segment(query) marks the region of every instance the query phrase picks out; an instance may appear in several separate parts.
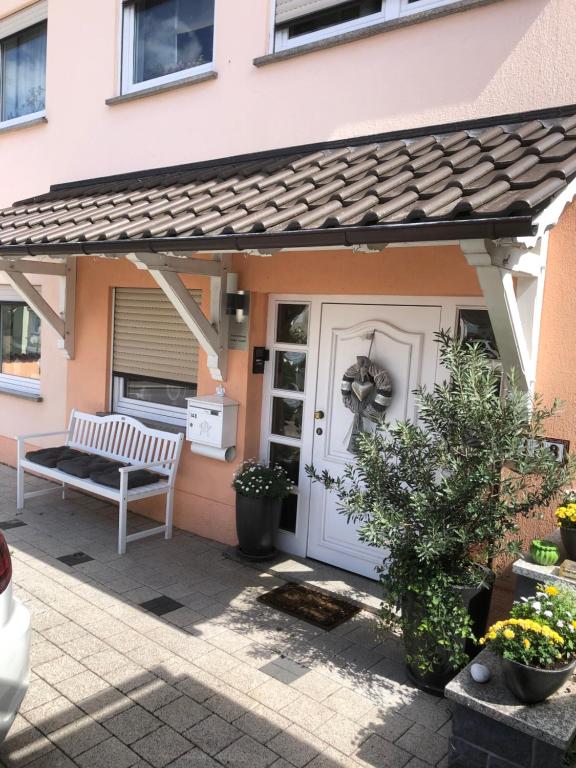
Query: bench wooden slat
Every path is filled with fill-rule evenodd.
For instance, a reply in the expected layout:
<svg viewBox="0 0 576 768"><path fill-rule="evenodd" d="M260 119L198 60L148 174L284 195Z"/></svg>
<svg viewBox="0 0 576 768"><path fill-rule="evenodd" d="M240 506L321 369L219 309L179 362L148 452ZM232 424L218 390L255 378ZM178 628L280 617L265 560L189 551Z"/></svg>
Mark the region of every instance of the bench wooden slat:
<svg viewBox="0 0 576 768"><path fill-rule="evenodd" d="M118 415L100 416L72 410L66 445L81 451L119 461L126 465L139 466L155 462L166 462L150 469L154 472L166 478L151 485L128 490L126 473L121 473L122 480L120 489L109 488L87 480L83 480L55 469L47 469L25 459L24 437L18 437L18 476L17 485L18 509L22 509L27 496L24 492L24 470L61 482L64 496L65 486L76 487L119 502L119 522L118 553L123 554L126 550L126 542L132 539L126 532L127 506L128 501L162 494L166 495L165 525L154 529L149 533L162 532L168 540L172 535L172 525L174 486L184 435L153 429L130 417Z"/></svg>

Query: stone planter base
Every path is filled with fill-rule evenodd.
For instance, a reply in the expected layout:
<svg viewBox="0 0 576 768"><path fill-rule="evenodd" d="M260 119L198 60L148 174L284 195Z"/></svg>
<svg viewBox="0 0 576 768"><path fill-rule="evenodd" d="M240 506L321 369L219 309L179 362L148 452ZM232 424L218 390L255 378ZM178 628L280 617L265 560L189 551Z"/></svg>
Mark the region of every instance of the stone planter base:
<svg viewBox="0 0 576 768"><path fill-rule="evenodd" d="M575 682L568 680L560 690L543 703L530 705L520 703L508 689L504 680L501 659L484 649L476 660L487 666L491 673L491 680L484 684L473 682L468 665L446 688L446 695L454 704L449 762L449 768L566 768L565 758L576 735L576 709Z"/></svg>
<svg viewBox="0 0 576 768"><path fill-rule="evenodd" d="M450 768L566 768L564 761L565 752L539 739L532 737L498 721L457 704L453 713L453 732L450 742L450 753L449 764Z"/></svg>

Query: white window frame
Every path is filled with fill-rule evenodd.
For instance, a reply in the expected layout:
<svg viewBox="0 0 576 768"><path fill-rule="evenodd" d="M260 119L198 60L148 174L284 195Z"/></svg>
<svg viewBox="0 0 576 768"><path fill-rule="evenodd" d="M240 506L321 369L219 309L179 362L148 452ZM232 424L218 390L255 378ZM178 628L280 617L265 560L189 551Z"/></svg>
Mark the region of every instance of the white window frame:
<svg viewBox="0 0 576 768"><path fill-rule="evenodd" d="M40 397L41 391L41 379L36 379L29 377L24 377L11 374L5 374L1 372L1 358L0 361L0 395L4 392L11 392L32 397ZM19 304L26 305L21 296L9 286L0 285L0 305L5 304ZM42 351L42 321L40 322L41 344ZM35 286L36 290L40 291L39 287Z"/></svg>
<svg viewBox="0 0 576 768"><path fill-rule="evenodd" d="M288 24L279 29L275 27L273 39L274 43L274 51L278 52L284 50L300 47L312 43L341 35L388 21L411 15L438 7L454 4L460 0L421 0L417 3L412 4L405 0L382 0L382 11L351 21L335 25L292 39L288 38ZM276 14L276 0L273 0L273 12L272 19L275 20Z"/></svg>
<svg viewBox="0 0 576 768"><path fill-rule="evenodd" d="M3 75L2 68L2 47L4 40L44 22L47 22L48 14L47 0L42 0L34 5L0 19L0 90ZM0 120L0 128L7 128L34 121L46 117L46 107L44 109L15 118L8 120Z"/></svg>
<svg viewBox="0 0 576 768"><path fill-rule="evenodd" d="M177 82L195 75L199 75L213 71L215 67L216 14L214 14L213 53L211 62L148 80L138 83L134 82L135 11L135 0L122 4L121 11L121 58L120 89L122 94L134 93Z"/></svg>
<svg viewBox="0 0 576 768"><path fill-rule="evenodd" d="M123 375L113 375L112 390L112 409L114 413L131 416L145 422L150 421L186 428L186 408L172 406L129 398L123 396Z"/></svg>

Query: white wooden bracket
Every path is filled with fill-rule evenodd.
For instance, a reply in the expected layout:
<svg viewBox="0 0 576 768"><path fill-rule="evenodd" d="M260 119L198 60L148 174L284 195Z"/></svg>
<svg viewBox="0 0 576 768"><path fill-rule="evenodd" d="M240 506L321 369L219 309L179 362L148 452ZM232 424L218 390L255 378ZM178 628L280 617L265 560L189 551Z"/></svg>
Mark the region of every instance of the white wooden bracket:
<svg viewBox="0 0 576 768"><path fill-rule="evenodd" d="M506 370L514 369L518 385L530 393L534 391L543 296L548 238L546 234L531 248L516 240L462 240L460 245L468 263L476 269L496 339L502 363Z"/></svg>
<svg viewBox="0 0 576 768"><path fill-rule="evenodd" d="M73 359L75 351L75 306L76 284L76 261L74 257L70 257L64 262L47 262L24 259L14 261L0 260L0 271L4 272L9 282L16 291L38 316L57 333L66 352L68 359ZM64 313L57 313L31 283L26 275L53 275L64 279Z"/></svg>
<svg viewBox="0 0 576 768"><path fill-rule="evenodd" d="M227 373L228 330L228 317L225 311L229 257L220 256L217 260L175 257L170 254L156 253L135 253L126 256L138 269L146 269L181 317L206 353L208 365L212 378L218 381L225 381ZM179 274L193 274L211 277L211 319L206 318L200 307L192 297L181 279Z"/></svg>

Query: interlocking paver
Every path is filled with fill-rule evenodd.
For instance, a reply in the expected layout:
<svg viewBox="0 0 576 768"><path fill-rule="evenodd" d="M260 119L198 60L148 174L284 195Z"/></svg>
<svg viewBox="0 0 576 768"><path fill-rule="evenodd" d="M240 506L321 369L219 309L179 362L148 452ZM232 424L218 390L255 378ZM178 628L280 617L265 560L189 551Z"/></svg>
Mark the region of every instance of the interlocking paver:
<svg viewBox="0 0 576 768"><path fill-rule="evenodd" d="M243 736L238 740L217 755L217 759L226 766L230 766L230 768L268 768L277 758L276 754L266 747L248 736Z"/></svg>
<svg viewBox="0 0 576 768"><path fill-rule="evenodd" d="M57 698L26 712L26 720L45 734L48 734L71 723L84 716L84 712L66 699L65 697L59 696Z"/></svg>
<svg viewBox="0 0 576 768"><path fill-rule="evenodd" d="M228 722L216 715L212 715L188 730L185 734L188 739L195 744L202 750L212 756L219 752L242 736L242 732Z"/></svg>
<svg viewBox="0 0 576 768"><path fill-rule="evenodd" d="M298 768L300 768L308 763L315 757L326 749L328 745L308 732L296 725L292 725L282 731L269 742L267 746Z"/></svg>
<svg viewBox="0 0 576 768"><path fill-rule="evenodd" d="M182 693L162 680L155 678L150 682L129 692L129 697L151 712L153 712L180 697Z"/></svg>
<svg viewBox="0 0 576 768"><path fill-rule="evenodd" d="M355 759L362 765L371 768L378 765L378 768L404 768L411 758L410 754L380 737L376 735L371 735L360 746L354 754Z"/></svg>
<svg viewBox="0 0 576 768"><path fill-rule="evenodd" d="M128 745L142 738L150 733L160 727L163 723L142 707L136 705L103 722L106 728L123 742Z"/></svg>
<svg viewBox="0 0 576 768"><path fill-rule="evenodd" d="M164 722L180 733L182 733L205 718L210 716L210 711L186 695L181 697L155 711L155 716L159 718Z"/></svg>
<svg viewBox="0 0 576 768"><path fill-rule="evenodd" d="M264 705L258 705L257 707L238 718L234 721L234 725L239 728L244 732L260 742L265 743L291 724L289 720L278 713L265 707Z"/></svg>
<svg viewBox="0 0 576 768"><path fill-rule="evenodd" d="M138 762L138 756L121 742L117 738L112 737L78 756L77 761L78 765L82 768L129 768Z"/></svg>
<svg viewBox="0 0 576 768"><path fill-rule="evenodd" d="M258 705L257 701L242 693L232 689L225 693L216 695L204 702L205 706L224 719L230 722L235 720L245 712L254 708Z"/></svg>
<svg viewBox="0 0 576 768"><path fill-rule="evenodd" d="M82 717L50 734L50 739L64 752L69 756L74 757L103 741L109 738L109 733L100 724L88 717Z"/></svg>
<svg viewBox="0 0 576 768"><path fill-rule="evenodd" d="M55 684L79 674L85 671L85 667L82 664L68 656L64 656L57 659L52 660L39 665L33 668L37 675L49 683Z"/></svg>
<svg viewBox="0 0 576 768"><path fill-rule="evenodd" d="M254 603L256 596L282 582L251 567L222 557L222 546L178 531L172 541L149 539L133 543L124 557L115 553L117 509L77 493L67 502L32 500L22 516L27 525L7 531L14 558L14 587L32 611L32 677L21 713L1 750L0 764L42 768L147 768L171 764L169 768L215 768L222 765L270 768L350 768L353 764L389 768L421 768L441 754L450 730L450 707L403 684L402 648L396 636L374 636L375 617L366 612L328 634ZM132 600L163 594L186 606L160 617L144 611ZM0 519L15 517L14 503L1 500L3 486L13 493L14 471L0 465ZM70 569L55 558L76 551L88 552L94 560ZM130 525L136 530L148 523L130 513Z"/></svg>
<svg viewBox="0 0 576 768"><path fill-rule="evenodd" d="M168 726L162 726L162 727L136 742L132 745L132 749L148 762L156 768L161 768L174 760L181 755L190 750L191 745L189 741Z"/></svg>
<svg viewBox="0 0 576 768"><path fill-rule="evenodd" d="M36 758L54 749L54 745L36 729L28 724L23 717L17 715L13 725L6 739L0 746L0 761L9 768L26 765Z"/></svg>
<svg viewBox="0 0 576 768"><path fill-rule="evenodd" d="M345 755L351 755L369 736L370 732L358 723L338 714L336 714L316 729L315 730L316 735Z"/></svg>
<svg viewBox="0 0 576 768"><path fill-rule="evenodd" d="M434 765L440 761L448 752L448 740L444 737L437 734L429 730L424 726L416 722L411 728L396 741L396 744L427 763Z"/></svg>

